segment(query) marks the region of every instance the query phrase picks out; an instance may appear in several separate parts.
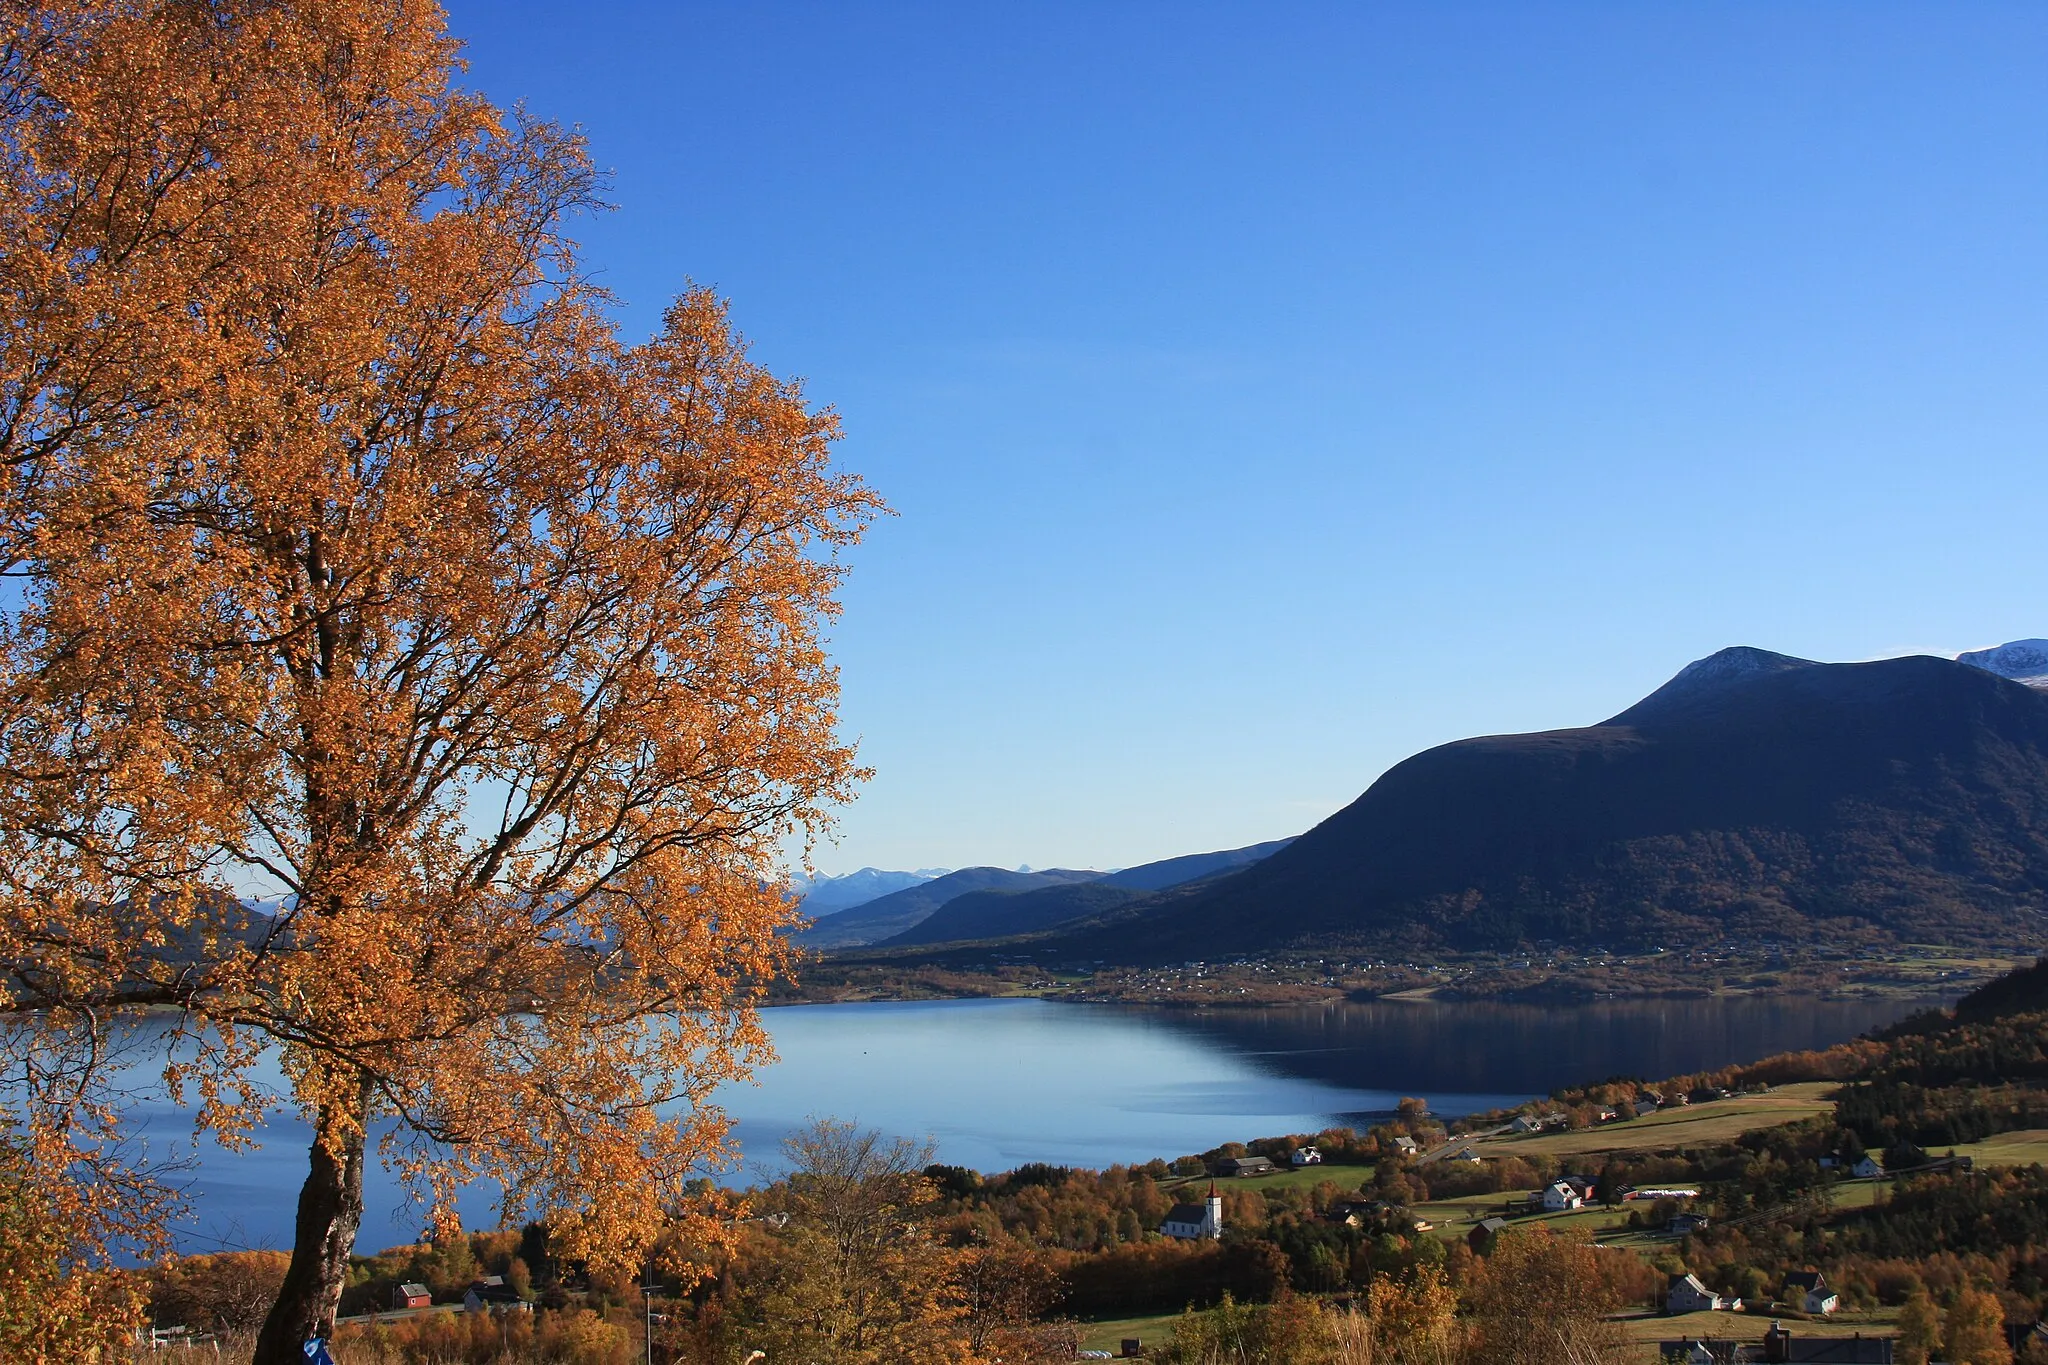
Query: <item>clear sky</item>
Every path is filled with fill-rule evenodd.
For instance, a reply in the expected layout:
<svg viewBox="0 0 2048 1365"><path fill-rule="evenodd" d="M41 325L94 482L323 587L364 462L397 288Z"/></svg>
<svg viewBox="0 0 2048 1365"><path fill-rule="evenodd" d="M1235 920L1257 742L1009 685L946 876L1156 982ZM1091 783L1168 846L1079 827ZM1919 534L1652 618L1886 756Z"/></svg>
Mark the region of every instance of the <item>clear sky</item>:
<svg viewBox="0 0 2048 1365"><path fill-rule="evenodd" d="M688 279L717 286L764 361L843 413L843 455L896 509L857 553L836 640L847 727L876 773L818 866L1121 865L1296 833L1336 810L1407 753L1465 735L1589 723L1618 711L1692 659L1738 642L1826 660L1947 652L2048 632L2048 497L2048 5L1849 4L881 3L794 5L455 0L477 88L585 129L618 209L584 228L587 257L641 335Z"/></svg>

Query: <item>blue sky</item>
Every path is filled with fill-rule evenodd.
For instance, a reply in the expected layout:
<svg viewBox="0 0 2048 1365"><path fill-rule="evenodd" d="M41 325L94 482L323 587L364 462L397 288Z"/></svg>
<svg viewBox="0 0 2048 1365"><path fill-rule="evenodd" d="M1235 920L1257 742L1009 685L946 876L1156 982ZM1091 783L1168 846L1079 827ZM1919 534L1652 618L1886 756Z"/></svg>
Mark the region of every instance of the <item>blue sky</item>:
<svg viewBox="0 0 2048 1365"><path fill-rule="evenodd" d="M1828 660L1958 650L2048 632L2040 586L2048 556L2048 140L2041 135L2048 6L1793 5L581 4L459 0L450 7L478 89L585 129L618 208L583 227L587 258L641 335L689 279L718 287L762 359L844 415L843 455L896 509L856 554L835 639L847 726L876 772L819 867L1128 864L1295 833L1336 810L1407 753L1465 735L1589 723L1618 711L1692 659L1737 642Z"/></svg>

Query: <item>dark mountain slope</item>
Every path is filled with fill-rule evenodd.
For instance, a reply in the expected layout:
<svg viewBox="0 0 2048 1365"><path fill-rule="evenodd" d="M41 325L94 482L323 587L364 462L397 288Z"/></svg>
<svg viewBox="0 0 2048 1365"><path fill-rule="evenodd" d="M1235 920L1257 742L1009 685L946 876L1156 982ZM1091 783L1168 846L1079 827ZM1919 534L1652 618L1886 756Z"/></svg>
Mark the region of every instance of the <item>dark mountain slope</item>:
<svg viewBox="0 0 2048 1365"><path fill-rule="evenodd" d="M1138 899L1147 893L1128 888L1111 886L1099 880L1016 892L992 890L968 893L954 899L917 924L875 946L889 948L983 940L1039 932L1074 920L1101 915Z"/></svg>
<svg viewBox="0 0 2048 1365"><path fill-rule="evenodd" d="M1104 876L1100 884L1142 891L1156 891L1246 867L1272 855L1292 842L1290 838L1265 842L1236 849L1180 856L1124 869Z"/></svg>
<svg viewBox="0 0 2048 1365"><path fill-rule="evenodd" d="M812 927L795 936L797 941L811 948L856 946L879 942L916 925L956 897L976 891L995 890L1015 892L1100 879L1100 872L1058 869L1021 873L993 867L966 868L892 893L847 910L818 918Z"/></svg>
<svg viewBox="0 0 2048 1365"><path fill-rule="evenodd" d="M1076 919L1105 913L1153 891L1223 874L1250 865L1286 846L1287 839L1231 850L1182 856L1122 870L1095 880L1024 891L992 890L968 893L951 900L919 924L887 940L882 946L894 947L968 941L1039 932Z"/></svg>
<svg viewBox="0 0 2048 1365"><path fill-rule="evenodd" d="M1702 661L1615 719L1589 728L1467 740L1426 751L1394 767L1354 803L1270 858L1209 886L1154 895L1054 940L1056 950L1109 960L1165 960L1259 951L1295 943L1408 944L1480 949L1549 940L1620 945L1710 941L1725 936L2038 944L2048 881L2048 695L1960 663L1925 657L1846 665L1814 664L1754 650L1731 650Z"/></svg>

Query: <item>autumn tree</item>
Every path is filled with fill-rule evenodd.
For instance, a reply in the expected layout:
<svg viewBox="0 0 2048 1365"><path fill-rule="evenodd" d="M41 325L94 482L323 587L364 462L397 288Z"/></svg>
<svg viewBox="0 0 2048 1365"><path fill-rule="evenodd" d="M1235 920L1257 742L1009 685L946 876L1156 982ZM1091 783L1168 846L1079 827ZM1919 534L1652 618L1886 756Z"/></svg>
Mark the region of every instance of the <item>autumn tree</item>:
<svg viewBox="0 0 2048 1365"><path fill-rule="evenodd" d="M1541 1228L1503 1232L1497 1239L1493 1253L1480 1262L1470 1292L1476 1357L1493 1365L1545 1365L1561 1359L1583 1365L1627 1359L1627 1342L1604 1319L1624 1301L1601 1258L1628 1254L1602 1250L1583 1238L1559 1235Z"/></svg>
<svg viewBox="0 0 2048 1365"><path fill-rule="evenodd" d="M456 46L427 0L0 0L0 565L13 579L0 628L0 1004L13 1014L5 1072L36 1169L112 1171L118 1107L105 1085L105 1043L123 1017L158 1010L172 1083L208 1130L236 1142L262 1117L249 1069L274 1048L313 1136L288 1269L254 1359L277 1365L332 1321L362 1209L363 1166L379 1154L429 1195L445 1228L457 1187L484 1176L503 1184L507 1217L542 1208L561 1254L621 1266L688 1204L683 1184L725 1154L728 1126L709 1094L769 1055L754 1006L787 961L778 857L787 840L812 838L860 774L835 729L836 679L821 646L845 547L875 509L865 488L830 465L835 419L750 360L713 295L689 292L644 344L622 342L564 233L598 188L577 138L458 90ZM259 882L279 895L274 916L239 899Z"/></svg>
<svg viewBox="0 0 2048 1365"><path fill-rule="evenodd" d="M1031 1246L1018 1242L981 1240L956 1252L951 1277L952 1299L960 1311L960 1325L969 1353L976 1358L1022 1359L1037 1352L1032 1349L1040 1320L1061 1296L1057 1274Z"/></svg>
<svg viewBox="0 0 2048 1365"><path fill-rule="evenodd" d="M1942 1347L1945 1358L1957 1365L2011 1365L2013 1356L2004 1326L2004 1310L1997 1295L1987 1290L1967 1287L1958 1292L1944 1319Z"/></svg>
<svg viewBox="0 0 2048 1365"><path fill-rule="evenodd" d="M1455 1365L1463 1357L1463 1330L1457 1319L1457 1296L1438 1267L1424 1265L1406 1280L1385 1276L1375 1279L1369 1289L1363 1323L1369 1330L1369 1358L1383 1365Z"/></svg>
<svg viewBox="0 0 2048 1365"><path fill-rule="evenodd" d="M1898 1318L1899 1340L1898 1352L1901 1365L1926 1365L1939 1348L1942 1318L1939 1310L1924 1290L1918 1290L1907 1299Z"/></svg>
<svg viewBox="0 0 2048 1365"><path fill-rule="evenodd" d="M237 1251L184 1258L157 1269L150 1292L151 1317L159 1323L181 1324L243 1342L254 1335L274 1302L289 1261L284 1253L272 1251Z"/></svg>
<svg viewBox="0 0 2048 1365"><path fill-rule="evenodd" d="M769 1359L822 1359L853 1365L948 1363L973 1359L966 1340L966 1312L958 1294L956 1253L934 1237L930 1216L935 1210L935 1188L922 1172L932 1163L933 1147L830 1119L817 1119L784 1141L790 1176L765 1202L787 1217L763 1281L750 1289L746 1315Z"/></svg>
<svg viewBox="0 0 2048 1365"><path fill-rule="evenodd" d="M77 1362L124 1358L143 1303L132 1276L88 1266L91 1243L112 1231L106 1226L107 1214L125 1210L98 1202L88 1184L55 1180L34 1166L27 1146L0 1118L0 1360L28 1365L68 1365Z"/></svg>

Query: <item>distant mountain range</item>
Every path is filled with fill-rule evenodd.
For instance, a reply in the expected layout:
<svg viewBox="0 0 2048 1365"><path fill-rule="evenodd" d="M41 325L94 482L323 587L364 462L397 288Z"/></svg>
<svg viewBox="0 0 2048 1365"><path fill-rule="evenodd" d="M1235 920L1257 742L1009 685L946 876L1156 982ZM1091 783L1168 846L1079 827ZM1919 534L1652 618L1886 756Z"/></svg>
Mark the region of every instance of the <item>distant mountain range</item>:
<svg viewBox="0 0 2048 1365"><path fill-rule="evenodd" d="M856 872L836 877L805 878L800 876L792 879L791 886L805 915L813 919L847 910L885 895L930 881L947 874L951 869L933 868L911 871L888 871L865 866Z"/></svg>
<svg viewBox="0 0 2048 1365"><path fill-rule="evenodd" d="M969 868L927 880L828 916L816 916L812 927L796 936L797 941L815 949L948 943L1031 933L1107 911L1153 892L1240 869L1286 845L1286 839L1245 848L1181 856L1106 874L1090 870L1011 871L992 867Z"/></svg>
<svg viewBox="0 0 2048 1365"><path fill-rule="evenodd" d="M888 947L973 941L1033 933L1121 907L1155 891L1202 881L1247 867L1286 846L1290 840L1279 840L1239 849L1177 857L1078 882L1032 889L991 889L968 892L946 901L920 923L878 943Z"/></svg>
<svg viewBox="0 0 2048 1365"><path fill-rule="evenodd" d="M858 946L880 942L915 926L953 899L969 893L990 890L1016 892L1099 879L1104 875L1097 871L1054 869L1026 873L991 867L966 868L904 888L846 910L817 919L812 927L795 935L795 941L816 949Z"/></svg>
<svg viewBox="0 0 2048 1365"><path fill-rule="evenodd" d="M1691 665L1639 704L1594 727L1464 740L1429 750L1393 767L1356 801L1277 853L1234 874L1129 900L1037 940L1043 951L1106 961L1166 961L1335 943L1493 949L1537 942L1622 945L1697 943L1728 936L1813 941L1912 941L2038 947L2048 936L2048 691L2048 642L2026 641L1949 660L1922 656L1859 664L1823 664L1748 648L1728 649Z"/></svg>
<svg viewBox="0 0 2048 1365"><path fill-rule="evenodd" d="M2048 689L2048 639L2026 639L1988 649L1966 652L1958 656L1958 661L2037 688Z"/></svg>
<svg viewBox="0 0 2048 1365"><path fill-rule="evenodd" d="M1389 770L1358 799L1300 838L1171 859L1109 874L1075 870L888 873L871 869L814 885L803 903L817 923L799 939L813 948L954 951L955 946L999 943L1004 951L1130 963L1253 954L1284 948L1512 949L1538 942L1632 946L1695 944L1727 937L1844 943L1903 940L2035 949L2048 937L2048 643L2034 638L1960 655L1831 665L1741 646L1695 661L1639 703L1593 727L1464 740L1422 752Z"/></svg>

